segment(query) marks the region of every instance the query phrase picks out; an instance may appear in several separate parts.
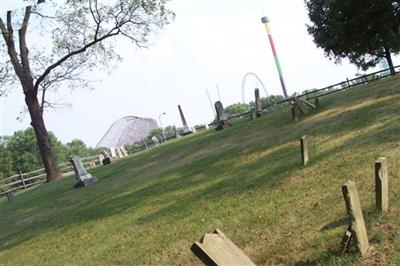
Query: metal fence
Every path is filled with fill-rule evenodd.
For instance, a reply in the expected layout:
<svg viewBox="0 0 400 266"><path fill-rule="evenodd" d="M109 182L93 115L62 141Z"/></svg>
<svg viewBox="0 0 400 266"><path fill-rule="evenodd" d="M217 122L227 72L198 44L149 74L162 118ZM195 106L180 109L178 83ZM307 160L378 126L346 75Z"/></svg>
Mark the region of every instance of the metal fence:
<svg viewBox="0 0 400 266"><path fill-rule="evenodd" d="M36 170L26 173L19 172L21 173L6 178L0 179L0 196L1 196L9 192L13 192L19 190L26 189L43 183L47 181L47 176L44 168ZM98 156L91 157L83 158L81 160L85 167L89 169L97 166L101 164ZM73 167L70 162L66 162L59 165L58 166L61 173L62 177L68 176L74 173Z"/></svg>
<svg viewBox="0 0 400 266"><path fill-rule="evenodd" d="M362 75L352 79L346 79L346 80L323 88L307 91L305 93L284 99L283 101L276 102L274 106L271 102L261 107L264 111L273 107L281 107L289 104L296 98L304 98L308 100L315 98L324 96L341 91L362 85L367 83L385 78L391 76L390 69L386 69L378 71L368 74ZM228 117L232 119L240 118L249 116L254 110L249 110L249 111L239 114ZM400 74L400 66L394 66L395 75ZM213 126L217 125L217 122L213 122L207 126Z"/></svg>

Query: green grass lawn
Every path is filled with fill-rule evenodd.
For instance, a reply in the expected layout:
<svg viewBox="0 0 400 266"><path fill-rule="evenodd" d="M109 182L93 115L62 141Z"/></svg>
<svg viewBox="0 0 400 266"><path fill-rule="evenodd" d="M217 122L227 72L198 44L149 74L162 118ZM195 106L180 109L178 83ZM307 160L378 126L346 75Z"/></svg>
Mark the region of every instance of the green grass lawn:
<svg viewBox="0 0 400 266"><path fill-rule="evenodd" d="M321 98L319 110L310 113L296 124L292 122L289 107L270 112L258 120L237 122L232 128L219 132L209 131L177 140L108 165L89 171L99 178L99 182L87 188L72 189L75 180L71 177L16 195L14 205L0 199L0 265L200 265L201 263L190 251L191 244L205 233L219 228L258 265L321 265L400 264L400 77L394 77ZM338 252L342 236L348 223L340 186L348 179L356 180L370 243L375 248L368 258L360 258L356 253L342 254ZM382 217L375 209L374 178L374 161L381 156L386 156L389 162L390 212ZM311 162L306 168L301 166L299 139L304 134L309 136Z"/></svg>

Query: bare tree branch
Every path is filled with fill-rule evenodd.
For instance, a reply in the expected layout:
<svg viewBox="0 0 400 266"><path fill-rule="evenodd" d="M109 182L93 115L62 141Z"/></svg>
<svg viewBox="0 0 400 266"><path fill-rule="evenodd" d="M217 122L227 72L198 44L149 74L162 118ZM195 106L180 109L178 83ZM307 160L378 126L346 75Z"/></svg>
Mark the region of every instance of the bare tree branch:
<svg viewBox="0 0 400 266"><path fill-rule="evenodd" d="M114 28L107 34L98 39L91 42L87 44L83 47L66 55L50 66L45 70L45 71L37 80L34 87L34 91L38 92L37 91L40 84L47 76L54 69L59 66L64 62L75 55L77 55L84 52L91 47L100 42L106 39L119 34L120 32L118 28ZM116 32L112 31L116 30Z"/></svg>
<svg viewBox="0 0 400 266"><path fill-rule="evenodd" d="M19 31L20 54L23 69L25 74L29 73L29 75L25 75L26 77L24 78L28 78L31 77L30 73L31 73L29 61L29 52L27 47L26 38L26 34L28 26L29 19L31 14L32 7L30 6L29 6L25 8L25 13L22 25ZM32 81L32 78L30 78L30 81Z"/></svg>
<svg viewBox="0 0 400 266"><path fill-rule="evenodd" d="M8 51L9 56L12 64L18 77L22 77L23 71L23 70L18 58L18 53L17 53L14 41L13 31L12 24L12 15L11 11L8 11L7 14L7 27L6 27L0 16L0 28L4 39L7 45Z"/></svg>

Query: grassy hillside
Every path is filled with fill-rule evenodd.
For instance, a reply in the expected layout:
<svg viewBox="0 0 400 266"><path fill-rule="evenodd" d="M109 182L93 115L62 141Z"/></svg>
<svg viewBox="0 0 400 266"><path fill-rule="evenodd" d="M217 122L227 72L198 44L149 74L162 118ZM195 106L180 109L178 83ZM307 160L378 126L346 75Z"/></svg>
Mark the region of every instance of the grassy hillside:
<svg viewBox="0 0 400 266"><path fill-rule="evenodd" d="M321 108L293 125L289 108L272 111L258 120L236 123L234 127L217 133L210 131L165 144L153 149L90 171L100 179L96 185L81 189L72 189L73 178L67 178L18 195L14 204L9 204L4 200L0 200L0 265L193 265L202 263L190 252L190 245L204 234L218 227L257 264L323 265L400 264L400 113L400 77L394 77L321 98ZM363 260L353 253L341 255L337 252L347 221L341 190L342 183L349 179L356 180L370 241L374 248L373 255ZM381 156L386 156L389 162L390 186L390 212L382 218L374 209L374 161ZM303 168L300 163L299 138L305 134L309 135L311 164Z"/></svg>

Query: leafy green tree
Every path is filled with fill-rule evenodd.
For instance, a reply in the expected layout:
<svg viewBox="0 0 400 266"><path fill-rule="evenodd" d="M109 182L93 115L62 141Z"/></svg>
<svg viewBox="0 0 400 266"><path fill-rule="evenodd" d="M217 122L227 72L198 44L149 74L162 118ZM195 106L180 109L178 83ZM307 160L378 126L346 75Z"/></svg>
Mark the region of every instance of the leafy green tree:
<svg viewBox="0 0 400 266"><path fill-rule="evenodd" d="M165 126L164 131L165 135L168 139L168 137L176 136L176 127L171 125L170 125L166 127Z"/></svg>
<svg viewBox="0 0 400 266"><path fill-rule="evenodd" d="M0 145L0 179L11 176L13 173L13 165L12 154L4 145Z"/></svg>
<svg viewBox="0 0 400 266"><path fill-rule="evenodd" d="M151 130L147 136L146 137L147 142L152 142L152 138L155 137L160 141L163 139L163 132L161 128L159 128Z"/></svg>
<svg viewBox="0 0 400 266"><path fill-rule="evenodd" d="M50 141L50 137L45 125L43 114L45 108L55 106L46 100L48 93L54 93L58 88L73 87L83 87L88 85L87 81L83 79L81 73L86 70L91 70L98 67L108 70L112 69L113 63L117 62L122 58L115 52L114 45L117 36L131 40L133 44L139 47L145 47L153 32L161 28L172 19L174 15L166 6L168 0L66 0L62 1L52 1L50 6L38 5L25 7L22 14L15 11L8 11L5 19L0 16L0 27L2 38L0 42L0 64L1 76L7 72L7 77L0 79L0 90L20 88L27 106L38 145L39 153L47 173L47 181L57 180L61 176L56 163L56 157ZM44 36L49 38L46 46L29 43L28 29L32 29L34 34ZM41 24L36 26L32 17L36 18ZM44 3L44 0L38 0L37 3Z"/></svg>
<svg viewBox="0 0 400 266"><path fill-rule="evenodd" d="M78 139L75 139L70 142L66 144L67 152L68 152L68 156L75 155L77 155L81 157L89 157L91 154L91 152L83 141Z"/></svg>
<svg viewBox="0 0 400 266"><path fill-rule="evenodd" d="M393 75L395 73L392 60L391 54L398 54L400 50L400 14L399 1L385 0L307 0L306 5L311 24L307 26L309 34L313 37L317 46L323 49L325 53L329 58L334 59L336 63L340 63L343 58L348 58L350 62L362 69L365 70L378 64L382 58L386 59Z"/></svg>
<svg viewBox="0 0 400 266"><path fill-rule="evenodd" d="M13 168L14 172L22 171L27 172L35 170L43 167L43 163L40 159L40 153L39 148L37 144L35 133L32 127L27 129L15 132L13 135L5 138L4 143L5 146L11 153L13 164ZM60 142L52 132L49 133L50 144L55 154L55 158L57 163L65 162L67 157L66 149L64 145Z"/></svg>
<svg viewBox="0 0 400 266"><path fill-rule="evenodd" d="M231 105L230 105L225 108L224 109L226 114L230 117L244 113L249 111L250 106L248 104L242 103L236 103Z"/></svg>

